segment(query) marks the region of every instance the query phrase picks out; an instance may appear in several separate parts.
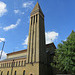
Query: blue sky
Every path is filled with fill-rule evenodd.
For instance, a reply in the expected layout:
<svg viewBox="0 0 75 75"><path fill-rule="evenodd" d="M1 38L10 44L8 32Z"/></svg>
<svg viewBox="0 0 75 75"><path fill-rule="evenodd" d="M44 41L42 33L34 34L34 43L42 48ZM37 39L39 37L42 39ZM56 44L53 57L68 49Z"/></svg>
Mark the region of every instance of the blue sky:
<svg viewBox="0 0 75 75"><path fill-rule="evenodd" d="M37 1L38 0L12 0L14 1L10 0L0 0L0 38L1 40L5 40L5 44L4 51L6 53L10 53L10 52L22 50L27 48L27 39L29 31L29 24L30 14L35 5ZM54 42L56 46L62 41L60 40L65 40L70 34L73 29L75 32L75 0L39 0L39 3L43 12L45 16L45 27L46 41L47 43ZM2 44L4 43L0 42L0 51L2 47Z"/></svg>

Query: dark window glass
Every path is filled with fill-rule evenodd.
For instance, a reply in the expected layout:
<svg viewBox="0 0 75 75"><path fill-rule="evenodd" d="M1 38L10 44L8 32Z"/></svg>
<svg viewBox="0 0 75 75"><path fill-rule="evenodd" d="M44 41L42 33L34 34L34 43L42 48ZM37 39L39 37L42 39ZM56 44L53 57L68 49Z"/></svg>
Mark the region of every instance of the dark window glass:
<svg viewBox="0 0 75 75"><path fill-rule="evenodd" d="M5 62L5 66L6 68L6 64Z"/></svg>
<svg viewBox="0 0 75 75"><path fill-rule="evenodd" d="M25 69L23 72L23 75L25 75Z"/></svg>
<svg viewBox="0 0 75 75"><path fill-rule="evenodd" d="M16 62L16 68L18 63L19 62Z"/></svg>
<svg viewBox="0 0 75 75"><path fill-rule="evenodd" d="M35 22L35 15L34 17L34 24Z"/></svg>
<svg viewBox="0 0 75 75"><path fill-rule="evenodd" d="M24 67L26 64L26 59L24 62Z"/></svg>
<svg viewBox="0 0 75 75"><path fill-rule="evenodd" d="M20 65L20 60L19 62L19 67Z"/></svg>
<svg viewBox="0 0 75 75"><path fill-rule="evenodd" d="M12 65L13 67L13 63L12 61Z"/></svg>
<svg viewBox="0 0 75 75"><path fill-rule="evenodd" d="M8 68L8 64L7 62L7 66Z"/></svg>
<svg viewBox="0 0 75 75"><path fill-rule="evenodd" d="M3 66L4 68L4 63Z"/></svg>
<svg viewBox="0 0 75 75"><path fill-rule="evenodd" d="M14 74L15 75L16 75L16 70Z"/></svg>
<svg viewBox="0 0 75 75"><path fill-rule="evenodd" d="M23 62L22 60L21 66L23 66Z"/></svg>
<svg viewBox="0 0 75 75"><path fill-rule="evenodd" d="M37 24L37 20L38 18L36 14L36 16L36 22Z"/></svg>
<svg viewBox="0 0 75 75"><path fill-rule="evenodd" d="M31 26L32 24L32 16L31 18Z"/></svg>
<svg viewBox="0 0 75 75"><path fill-rule="evenodd" d="M15 63L14 61L14 65L15 67Z"/></svg>
<svg viewBox="0 0 75 75"><path fill-rule="evenodd" d="M10 64L9 62L9 66L10 68Z"/></svg>
<svg viewBox="0 0 75 75"><path fill-rule="evenodd" d="M1 75L3 75L3 72L1 72Z"/></svg>
<svg viewBox="0 0 75 75"><path fill-rule="evenodd" d="M9 71L8 70L7 75L9 75Z"/></svg>
<svg viewBox="0 0 75 75"><path fill-rule="evenodd" d="M2 68L2 63L1 66Z"/></svg>

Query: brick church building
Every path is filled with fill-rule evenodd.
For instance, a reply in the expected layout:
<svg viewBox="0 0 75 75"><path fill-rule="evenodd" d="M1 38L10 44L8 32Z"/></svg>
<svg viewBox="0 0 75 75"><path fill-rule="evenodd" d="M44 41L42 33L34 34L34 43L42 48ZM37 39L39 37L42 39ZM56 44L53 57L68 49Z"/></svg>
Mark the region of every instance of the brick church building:
<svg viewBox="0 0 75 75"><path fill-rule="evenodd" d="M38 2L37 3L31 13L30 18L30 22L29 33L28 48L25 50L23 50L15 52L9 53L7 54L7 58L1 61L0 62L0 75L56 75L55 70L56 69L53 69L50 65L51 61L52 62L54 54L54 51L56 48L54 44L55 43L45 44L45 34L44 19L44 15L42 11Z"/></svg>

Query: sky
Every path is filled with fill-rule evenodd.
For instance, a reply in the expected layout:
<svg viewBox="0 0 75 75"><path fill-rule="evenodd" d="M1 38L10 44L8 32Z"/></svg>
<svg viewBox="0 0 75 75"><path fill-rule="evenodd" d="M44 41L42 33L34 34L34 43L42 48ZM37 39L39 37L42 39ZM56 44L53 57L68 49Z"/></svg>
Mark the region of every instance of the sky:
<svg viewBox="0 0 75 75"><path fill-rule="evenodd" d="M3 45L3 42L1 41L5 41L5 43L4 50L2 55L2 59L6 58L6 54L9 53L16 51L23 50L23 49L27 49L28 36L29 32L29 28L30 14L37 2L37 0L12 0L14 1L10 0L0 0L0 53ZM53 42L54 42L55 46L57 47L58 44L63 40L65 41L66 39L70 34L73 29L75 32L75 0L38 0L38 1L43 12L45 17L44 16L45 22L45 30L46 44Z"/></svg>

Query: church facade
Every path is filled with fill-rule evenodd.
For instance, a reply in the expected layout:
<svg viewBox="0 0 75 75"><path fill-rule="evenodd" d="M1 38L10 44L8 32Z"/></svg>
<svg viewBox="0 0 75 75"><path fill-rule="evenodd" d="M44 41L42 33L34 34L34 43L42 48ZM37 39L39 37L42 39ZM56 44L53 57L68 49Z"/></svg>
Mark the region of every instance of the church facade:
<svg viewBox="0 0 75 75"><path fill-rule="evenodd" d="M56 48L54 44L55 43L45 44L45 34L44 19L44 15L42 11L38 2L37 3L31 13L30 17L30 21L29 34L28 46L27 50L23 50L7 54L7 58L4 60L0 61L0 75L56 75L54 71L53 73L53 69L50 65L51 61L52 62L54 54L54 51Z"/></svg>

